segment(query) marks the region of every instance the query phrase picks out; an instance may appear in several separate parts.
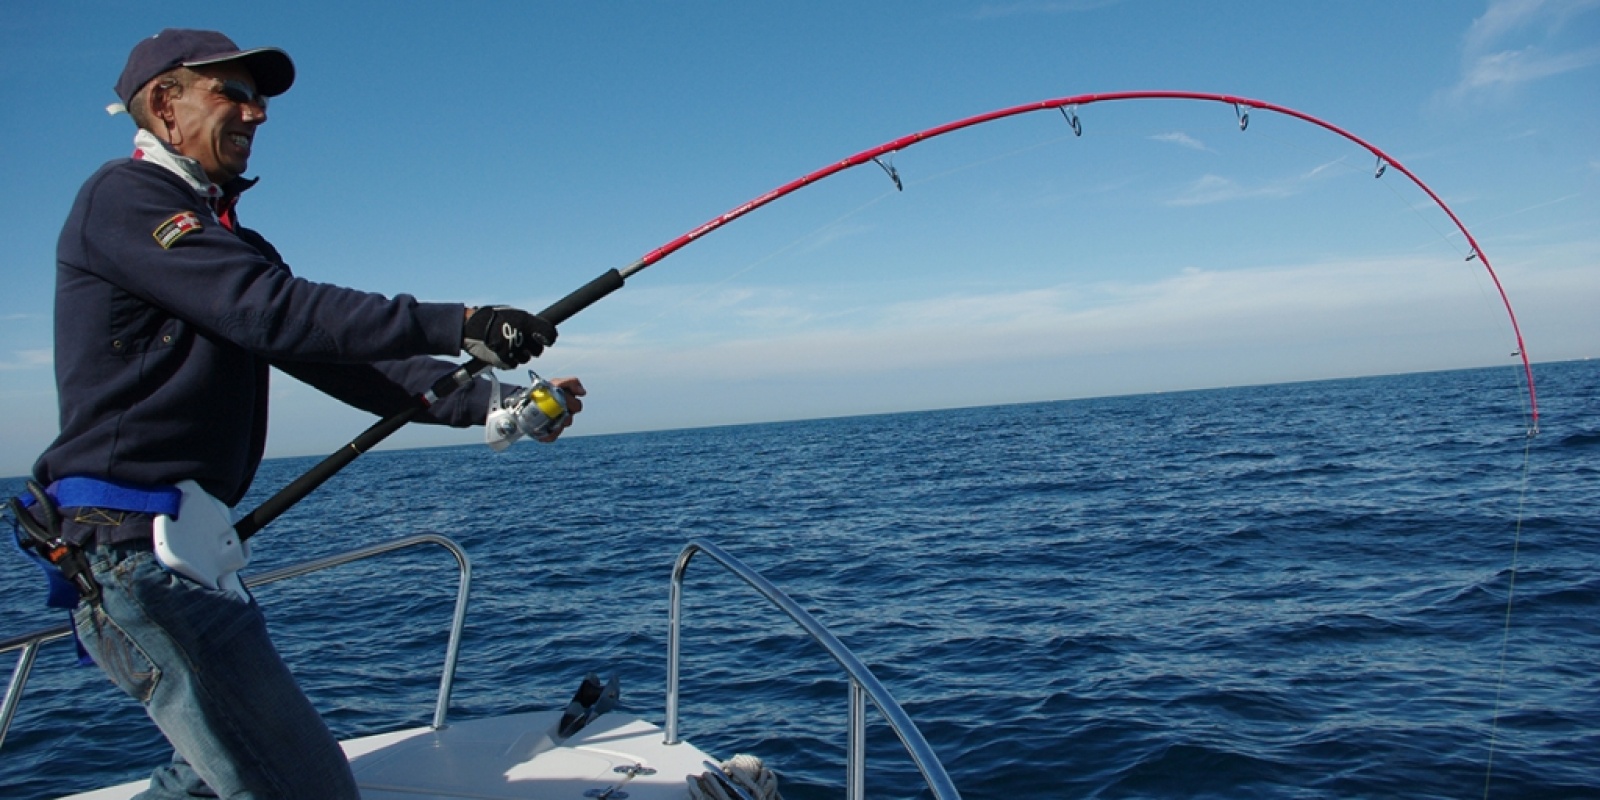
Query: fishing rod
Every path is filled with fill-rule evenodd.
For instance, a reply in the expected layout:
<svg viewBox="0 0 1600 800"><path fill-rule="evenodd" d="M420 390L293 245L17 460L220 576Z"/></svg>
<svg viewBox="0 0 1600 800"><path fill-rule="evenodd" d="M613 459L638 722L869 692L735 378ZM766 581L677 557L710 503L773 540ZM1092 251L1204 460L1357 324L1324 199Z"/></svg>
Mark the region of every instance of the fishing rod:
<svg viewBox="0 0 1600 800"><path fill-rule="evenodd" d="M653 250L623 269L610 269L539 313L556 326L623 286L628 278L655 264L703 236L778 199L835 174L869 162L878 164L900 190L904 189L896 169L879 158L945 134L997 120L1040 111L1058 110L1077 136L1082 136L1082 124L1075 110L1080 107L1103 102L1162 99L1215 102L1234 106L1240 131L1248 129L1250 111L1259 110L1273 112L1315 125L1362 147L1377 159L1374 178L1381 178L1391 166L1406 177L1445 213L1470 246L1466 261L1479 260L1495 286L1509 318L1526 383L1529 405L1530 435L1538 433L1537 398L1530 359L1509 297L1483 249L1453 210L1428 185L1396 159L1355 134L1312 115L1274 103L1234 95L1183 91L1129 91L1069 96L1018 105L959 119L886 142L801 176L717 216ZM488 363L474 359L437 381L413 406L378 422L238 521L234 529L242 539L248 539L360 455L366 452L437 402L489 369Z"/></svg>

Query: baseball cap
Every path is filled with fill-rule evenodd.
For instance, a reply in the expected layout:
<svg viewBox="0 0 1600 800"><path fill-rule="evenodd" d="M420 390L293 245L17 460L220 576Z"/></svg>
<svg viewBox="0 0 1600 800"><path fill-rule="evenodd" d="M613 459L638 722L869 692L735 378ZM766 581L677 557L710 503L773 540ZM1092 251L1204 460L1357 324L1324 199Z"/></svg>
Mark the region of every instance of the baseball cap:
<svg viewBox="0 0 1600 800"><path fill-rule="evenodd" d="M214 31L169 28L138 43L131 52L126 65L115 86L116 93L125 108L143 86L156 77L179 66L192 67L235 61L241 62L251 73L259 93L264 96L277 96L288 90L294 81L295 71L293 63L287 53L278 48L258 48L243 51L224 34Z"/></svg>

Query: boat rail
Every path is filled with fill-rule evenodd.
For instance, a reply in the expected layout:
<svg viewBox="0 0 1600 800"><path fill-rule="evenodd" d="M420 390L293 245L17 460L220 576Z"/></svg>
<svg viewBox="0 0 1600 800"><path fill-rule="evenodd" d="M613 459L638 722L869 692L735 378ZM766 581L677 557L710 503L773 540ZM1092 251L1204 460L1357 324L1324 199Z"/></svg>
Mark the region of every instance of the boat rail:
<svg viewBox="0 0 1600 800"><path fill-rule="evenodd" d="M858 800L865 795L865 698L870 698L885 718L921 772L936 800L958 800L960 796L934 751L903 709L865 664L806 610L764 577L725 550L708 541L693 540L679 553L671 578L666 704L665 741L668 745L678 743L678 716L683 583L688 565L697 553L706 554L758 592L802 627L845 671L849 676L848 714L847 799Z"/></svg>
<svg viewBox="0 0 1600 800"><path fill-rule="evenodd" d="M867 666L807 611L760 574L717 545L703 540L692 540L680 553L673 568L670 597L665 744L677 744L683 584L689 562L701 552L722 565L795 621L844 669L848 677L849 728L846 790L849 800L865 797L865 704L869 697L883 715L924 777L936 800L959 800L960 796L931 747L903 709ZM441 546L455 557L459 571L458 590L431 727L444 729L464 628L471 573L470 559L458 544L441 534L422 533L299 563L248 577L245 586L253 588L422 545ZM0 709L0 747L13 720L40 646L72 635L70 625L65 623L0 640L0 652L21 651Z"/></svg>
<svg viewBox="0 0 1600 800"><path fill-rule="evenodd" d="M252 588L413 547L432 544L443 548L454 556L459 570L458 588L441 680L431 725L435 729L444 729L464 626L471 575L470 561L462 548L451 539L436 533L422 533L280 568L245 578L245 585ZM40 646L71 635L70 623L64 623L0 641L0 653L21 650L6 692L4 703L0 708L0 748L11 724Z"/></svg>

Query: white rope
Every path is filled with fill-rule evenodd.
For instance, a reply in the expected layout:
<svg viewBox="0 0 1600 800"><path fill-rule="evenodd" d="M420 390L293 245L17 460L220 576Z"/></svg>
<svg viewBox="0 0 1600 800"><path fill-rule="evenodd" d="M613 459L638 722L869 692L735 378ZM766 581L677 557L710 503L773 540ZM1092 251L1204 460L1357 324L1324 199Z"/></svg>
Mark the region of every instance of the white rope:
<svg viewBox="0 0 1600 800"><path fill-rule="evenodd" d="M778 790L777 776L755 755L739 754L721 764L721 772L743 792L743 796L726 786L723 778L710 771L701 774L688 776L687 784L691 800L782 800Z"/></svg>

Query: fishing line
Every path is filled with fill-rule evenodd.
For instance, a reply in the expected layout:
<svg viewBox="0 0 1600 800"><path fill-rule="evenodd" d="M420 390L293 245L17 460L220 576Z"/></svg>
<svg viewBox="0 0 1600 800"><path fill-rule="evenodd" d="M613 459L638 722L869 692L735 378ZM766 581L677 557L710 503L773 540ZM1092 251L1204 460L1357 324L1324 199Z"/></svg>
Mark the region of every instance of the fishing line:
<svg viewBox="0 0 1600 800"><path fill-rule="evenodd" d="M1424 206L1408 201L1402 196L1397 188L1380 179L1384 186L1398 202L1431 229L1439 239L1448 245L1464 260L1471 261L1475 256L1470 250L1464 251L1454 240L1459 238L1459 233L1451 231L1441 230L1423 211Z"/></svg>
<svg viewBox="0 0 1600 800"><path fill-rule="evenodd" d="M1446 242L1462 259L1469 260L1470 252L1463 252L1452 240L1461 236L1459 231L1443 230L1422 211L1432 206L1427 203L1414 203L1404 197L1392 182L1384 180L1388 165L1387 160L1379 157L1374 168L1360 167L1350 162L1350 156L1342 155L1325 162L1324 166L1336 167L1354 174L1370 174L1407 210L1415 216L1434 233L1436 237ZM1320 159L1322 154L1308 147L1264 131L1260 136L1280 146Z"/></svg>
<svg viewBox="0 0 1600 800"><path fill-rule="evenodd" d="M1442 231L1423 212L1425 206L1421 208L1401 195L1397 188L1380 180L1398 203L1407 208L1427 225L1444 244L1452 249L1463 261L1470 262L1479 259L1479 253L1470 247L1464 252L1455 240L1462 235L1457 231ZM1517 393L1523 417L1530 420L1528 426L1531 436L1538 429L1536 408L1530 407L1529 397L1531 388L1526 395L1522 391ZM1472 271L1476 277L1474 284L1478 289L1480 301L1487 313L1494 311L1494 298L1482 281L1483 272L1479 271ZM1521 355L1520 350L1512 353L1513 357ZM1518 523L1520 527L1521 520L1519 516Z"/></svg>
<svg viewBox="0 0 1600 800"><path fill-rule="evenodd" d="M1507 580L1507 593L1491 714L1491 723L1486 760L1483 797L1487 799L1491 792L1494 761L1497 751L1498 724L1500 720L1503 695L1508 673L1509 651L1513 622L1515 584L1519 568L1520 541L1525 520L1527 498L1531 483L1531 449L1537 421L1530 423L1528 435L1524 437L1522 473L1519 483L1517 509L1514 516L1512 550ZM1384 163L1380 158L1379 168L1375 176L1395 200L1431 229L1439 240L1448 246L1467 262L1477 258L1476 251L1463 252L1455 240L1461 237L1461 232L1441 230L1424 211L1427 206L1408 201L1393 184L1381 180ZM1513 392L1518 398L1524 420L1533 413L1523 392ZM1492 298L1485 294L1483 285L1479 280L1480 298L1487 308L1493 308ZM1340 165L1354 170L1340 159Z"/></svg>
<svg viewBox="0 0 1600 800"><path fill-rule="evenodd" d="M1493 765L1498 743L1497 737L1503 691L1507 674L1515 587L1519 563L1520 541L1524 520L1531 468L1531 452L1533 436L1525 437L1523 473L1515 523L1504 620L1489 738L1489 750L1486 758L1484 796L1487 800L1492 783Z"/></svg>
<svg viewBox="0 0 1600 800"><path fill-rule="evenodd" d="M1524 439L1522 474L1519 482L1517 508L1514 516L1512 550L1507 579L1507 592L1496 674L1485 768L1483 796L1487 800L1491 792L1494 762L1497 753L1499 724L1504 692L1508 676L1510 643L1513 628L1515 587L1519 569L1520 541L1526 517L1526 503L1531 484L1531 448L1538 424L1534 421ZM1385 163L1380 157L1375 175L1399 204L1407 209L1431 229L1439 239L1467 261L1474 260L1475 252L1462 253L1455 240L1461 232L1440 230L1419 205L1408 200L1394 185L1382 180ZM1532 415L1527 395L1519 391L1514 393L1518 397L1524 420ZM1333 162L1352 171L1356 168L1341 157ZM1482 294L1480 281L1480 298L1492 308L1492 299ZM1273 139L1285 147L1297 147L1294 143Z"/></svg>
<svg viewBox="0 0 1600 800"><path fill-rule="evenodd" d="M1415 203L1410 200L1392 183L1383 179L1390 161L1380 155L1372 174L1396 202L1424 224L1442 242L1463 261L1470 262L1478 260L1480 255L1471 242L1465 250L1456 242L1464 238L1464 230L1442 230L1425 211L1430 207L1428 203ZM1538 432L1537 409L1532 403L1531 372L1524 378L1519 378L1519 402L1531 436ZM1299 144L1264 132L1263 137L1285 148L1295 150L1315 158L1322 158L1321 153ZM1492 312L1495 306L1494 299L1482 282L1483 271L1475 271L1480 299L1486 310ZM1348 155L1325 161L1325 165L1364 175L1366 170L1350 163ZM1519 351L1511 353L1513 357L1520 356L1520 334L1518 334ZM1511 215L1506 214L1483 222L1491 222ZM1418 251L1426 247L1425 243L1417 246ZM1560 198L1549 203L1561 202L1567 198ZM1532 209L1523 209L1511 214L1517 214ZM1493 278L1492 283L1498 287L1498 280ZM1515 322L1513 317L1513 329L1515 334Z"/></svg>
<svg viewBox="0 0 1600 800"><path fill-rule="evenodd" d="M1535 423L1524 440L1522 473L1519 485L1517 509L1514 517L1512 551L1508 574L1507 593L1491 714L1491 723L1486 760L1483 796L1487 799L1491 792L1494 761L1497 750L1497 738L1503 697L1508 671L1510 638L1513 628L1514 595L1519 566L1520 541L1525 519L1527 497L1531 483L1531 451L1534 433L1537 429ZM1440 230L1418 205L1405 198L1394 185L1382 181L1381 167L1376 176L1398 203L1409 210L1433 231L1439 240L1447 245L1466 261L1474 260L1475 253L1469 252L1463 255L1454 240L1461 235L1457 232ZM1518 398L1523 417L1527 419L1531 414L1526 395L1519 391L1513 392ZM1483 285L1479 282L1480 298L1489 309L1493 306L1492 298L1483 293Z"/></svg>
<svg viewBox="0 0 1600 800"><path fill-rule="evenodd" d="M931 174L923 178L908 182L908 186L915 187L925 185L962 172L1006 160L1020 155L1049 147L1062 142L1071 141L1074 137L1063 136L1046 140L994 156L973 161L947 169L941 172Z"/></svg>

